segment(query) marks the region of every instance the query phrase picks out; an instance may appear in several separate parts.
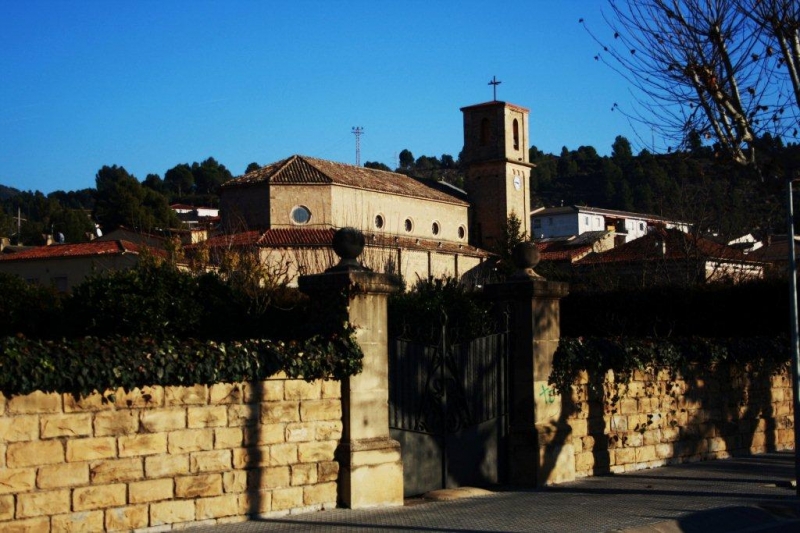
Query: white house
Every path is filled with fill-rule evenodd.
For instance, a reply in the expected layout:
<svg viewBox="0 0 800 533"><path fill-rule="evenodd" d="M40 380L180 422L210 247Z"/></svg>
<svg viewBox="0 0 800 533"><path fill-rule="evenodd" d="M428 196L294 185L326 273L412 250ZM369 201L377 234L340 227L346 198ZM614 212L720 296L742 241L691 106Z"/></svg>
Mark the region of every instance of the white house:
<svg viewBox="0 0 800 533"><path fill-rule="evenodd" d="M574 205L568 206L545 208L539 208L531 212L531 219L532 237L536 239L575 236L588 232L601 231L614 232L616 245L623 244L646 235L651 228L658 226L670 229L675 228L687 233L689 227L688 223L668 219L660 216Z"/></svg>

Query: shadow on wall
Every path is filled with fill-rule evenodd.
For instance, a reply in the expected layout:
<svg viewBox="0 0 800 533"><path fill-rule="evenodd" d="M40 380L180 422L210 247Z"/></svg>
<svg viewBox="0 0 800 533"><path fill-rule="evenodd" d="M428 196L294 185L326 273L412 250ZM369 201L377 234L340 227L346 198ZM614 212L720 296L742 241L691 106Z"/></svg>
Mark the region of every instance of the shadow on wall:
<svg viewBox="0 0 800 533"><path fill-rule="evenodd" d="M773 389L773 379L790 386L783 364L741 367L725 363L707 369L699 365L689 368L683 377L666 371L637 372L629 379L618 374L612 381L606 373L584 374L575 384L571 398L563 398L563 418L576 428L576 470L591 475L608 474L690 460L714 459L774 451L784 448L776 439L776 434L782 430L790 431L793 426L792 412L775 412L775 406L785 402L786 398L772 396L782 394L781 388Z"/></svg>
<svg viewBox="0 0 800 533"><path fill-rule="evenodd" d="M264 382L252 382L252 396L244 406L251 406L247 415L247 425L245 429L245 444L247 452L247 459L246 463L247 473L248 514L252 517L263 515L270 511L271 501L265 501L264 489L267 485L265 467L269 466L269 458L265 451L265 437L262 433L263 429L261 409L265 408Z"/></svg>

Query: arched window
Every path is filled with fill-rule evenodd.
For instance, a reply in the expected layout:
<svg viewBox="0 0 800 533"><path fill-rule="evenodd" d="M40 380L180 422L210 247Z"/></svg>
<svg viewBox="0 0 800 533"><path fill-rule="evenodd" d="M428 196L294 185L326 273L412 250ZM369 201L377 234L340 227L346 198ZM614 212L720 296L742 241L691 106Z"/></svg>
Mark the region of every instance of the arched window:
<svg viewBox="0 0 800 533"><path fill-rule="evenodd" d="M488 118L484 118L481 120L480 131L480 145L484 146L488 145L490 136L490 123Z"/></svg>
<svg viewBox="0 0 800 533"><path fill-rule="evenodd" d="M513 125L513 142L514 150L519 150L519 127L518 120L514 118Z"/></svg>

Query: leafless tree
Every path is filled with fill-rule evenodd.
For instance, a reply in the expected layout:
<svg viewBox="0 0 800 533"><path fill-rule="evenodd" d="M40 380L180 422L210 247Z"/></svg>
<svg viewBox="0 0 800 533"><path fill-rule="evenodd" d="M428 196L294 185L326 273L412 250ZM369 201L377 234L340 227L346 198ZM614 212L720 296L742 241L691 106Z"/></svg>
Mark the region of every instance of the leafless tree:
<svg viewBox="0 0 800 533"><path fill-rule="evenodd" d="M613 108L625 113L630 119L657 131L671 146L684 147L693 139L715 144L719 155L741 165L755 165L755 140L765 133L796 139L800 101L797 68L800 55L797 0L609 0L610 11L603 14L611 32L607 39L594 33L584 20L580 21L602 49L595 58L609 65L631 83L636 101L633 109L624 109L614 103Z"/></svg>
<svg viewBox="0 0 800 533"><path fill-rule="evenodd" d="M800 109L800 4L795 0L737 0L736 4L741 13L750 18L753 24L762 30L763 44L767 58L777 54L776 45L780 52L778 59L778 66L786 69L786 73L794 99L796 109ZM797 137L797 116L795 112L793 136Z"/></svg>

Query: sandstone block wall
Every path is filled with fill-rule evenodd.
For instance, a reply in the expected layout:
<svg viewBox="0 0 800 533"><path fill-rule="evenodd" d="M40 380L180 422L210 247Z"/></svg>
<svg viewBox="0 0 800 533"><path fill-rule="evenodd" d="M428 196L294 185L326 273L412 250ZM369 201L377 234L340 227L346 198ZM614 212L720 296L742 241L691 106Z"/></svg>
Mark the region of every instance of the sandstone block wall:
<svg viewBox="0 0 800 533"><path fill-rule="evenodd" d="M244 520L249 515L277 515L335 507L337 499L338 464L333 456L342 432L341 383L333 381L306 382L276 378L262 382L171 387L148 387L130 392L111 391L76 400L72 395L40 392L8 398L0 394L0 531L11 532L161 530L184 526Z"/></svg>
<svg viewBox="0 0 800 533"><path fill-rule="evenodd" d="M736 454L763 453L767 451L793 449L794 443L791 373L787 368L775 376L764 370L722 367L709 371L694 369L684 376L674 374L667 369L648 371L634 371L629 380L616 376L612 372L599 376L582 375L573 386L572 395L565 410L575 452L575 472L577 477L623 472L689 461L727 458Z"/></svg>

